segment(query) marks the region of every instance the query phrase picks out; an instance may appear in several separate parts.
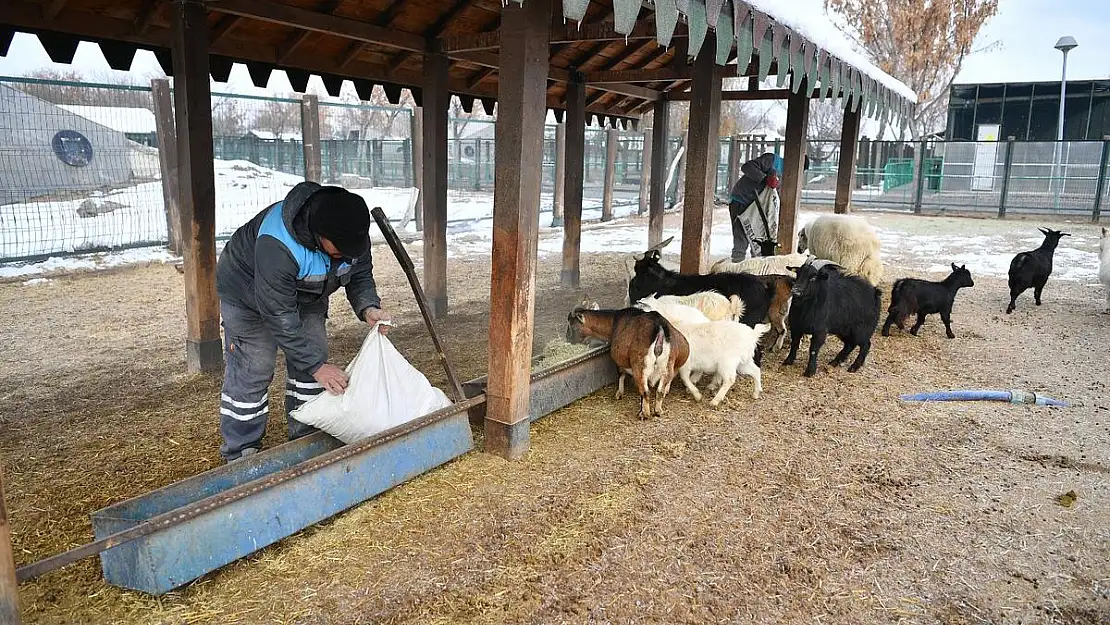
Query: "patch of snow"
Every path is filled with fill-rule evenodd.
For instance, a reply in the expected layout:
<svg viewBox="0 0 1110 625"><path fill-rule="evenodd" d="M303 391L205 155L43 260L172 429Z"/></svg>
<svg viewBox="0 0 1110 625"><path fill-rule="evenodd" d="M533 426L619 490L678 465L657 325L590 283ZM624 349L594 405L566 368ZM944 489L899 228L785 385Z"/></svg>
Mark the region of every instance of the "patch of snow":
<svg viewBox="0 0 1110 625"><path fill-rule="evenodd" d="M37 262L0 265L0 279L47 274L56 274L97 270L128 265L156 262L175 262L178 258L162 246L154 247L137 248L112 252L75 256L53 257Z"/></svg>
<svg viewBox="0 0 1110 625"><path fill-rule="evenodd" d="M50 278L33 278L22 283L22 286L30 286L46 284L53 282Z"/></svg>
<svg viewBox="0 0 1110 625"><path fill-rule="evenodd" d="M780 0L747 0L751 6L800 34L842 61L856 68L882 84L887 88L913 103L917 102L916 93L906 85L888 74L876 66L850 42L824 11L815 11L811 4L800 2L784 2Z"/></svg>

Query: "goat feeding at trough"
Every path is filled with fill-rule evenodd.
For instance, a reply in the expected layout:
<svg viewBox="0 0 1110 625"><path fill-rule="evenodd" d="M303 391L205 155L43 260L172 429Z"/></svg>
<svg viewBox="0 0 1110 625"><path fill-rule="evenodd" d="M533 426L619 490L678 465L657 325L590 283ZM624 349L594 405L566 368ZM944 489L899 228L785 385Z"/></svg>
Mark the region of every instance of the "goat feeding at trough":
<svg viewBox="0 0 1110 625"><path fill-rule="evenodd" d="M677 369L685 364L689 356L689 346L685 337L657 312L631 308L615 310L602 310L577 307L568 316L567 343L584 343L591 339L607 340L610 345L610 356L620 371L616 399L622 399L626 375L632 375L641 398L640 418L663 414L662 402L669 390Z"/></svg>
<svg viewBox="0 0 1110 625"><path fill-rule="evenodd" d="M791 344L789 353L783 364L788 366L794 364L802 335L810 334L809 356L804 375L810 377L816 373L818 354L829 333L839 337L845 346L829 364L835 367L843 363L855 348L859 347L859 354L847 371L856 372L862 367L870 350L872 335L877 327L881 304L881 291L860 277L844 273L838 267L828 266L817 269L807 263L796 269L797 277L792 292L792 302L789 317Z"/></svg>
<svg viewBox="0 0 1110 625"><path fill-rule="evenodd" d="M632 303L653 295L688 295L705 291L715 291L727 297L735 295L744 303L745 311L740 321L752 327L766 318L770 301L769 288L759 277L747 274L682 274L664 268L660 263L660 253L657 248L637 256L634 275L628 285L628 298Z"/></svg>
<svg viewBox="0 0 1110 625"><path fill-rule="evenodd" d="M917 320L909 332L916 336L927 315L939 313L945 326L947 338L952 339L956 337L951 328L951 312L958 289L975 286L970 271L966 270L966 265L958 267L953 263L951 274L939 282L908 278L899 279L893 284L888 314L882 329L882 336L889 336L890 326L895 323L900 329L905 330L904 322L912 314L916 314Z"/></svg>
<svg viewBox="0 0 1110 625"><path fill-rule="evenodd" d="M1037 228L1044 235L1044 239L1037 249L1018 253L1011 261L1008 273L1008 283L1010 291L1010 301L1006 311L1008 315L1015 310L1017 297L1030 288L1034 289L1035 304L1040 307L1042 291L1053 270L1053 260L1054 252L1061 238L1071 234L1045 228Z"/></svg>

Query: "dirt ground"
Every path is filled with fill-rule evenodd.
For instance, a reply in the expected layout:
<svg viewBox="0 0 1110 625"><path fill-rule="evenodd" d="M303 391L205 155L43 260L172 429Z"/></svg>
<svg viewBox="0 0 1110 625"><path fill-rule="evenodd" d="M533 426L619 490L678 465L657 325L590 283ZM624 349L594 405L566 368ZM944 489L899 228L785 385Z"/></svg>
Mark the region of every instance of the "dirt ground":
<svg viewBox="0 0 1110 625"><path fill-rule="evenodd" d="M513 464L477 451L159 599L104 585L95 557L21 586L21 601L27 623L735 623L1110 623L1110 397L1106 372L1110 327L1102 296L1082 282L1051 282L1038 309L1027 295L1007 317L1004 279L976 277L976 287L961 292L954 315L955 340L945 340L939 320L929 319L919 339L901 333L877 338L866 367L857 375L823 365L814 380L770 354L764 363L764 396L754 403L744 378L719 410L695 404L681 388L668 397L669 416L647 422L635 420L636 397L615 402L608 388L536 423L528 456ZM88 513L218 465L218 378L182 375L184 320L181 276L168 266L154 265L27 286L0 284L0 314L8 320L0 334L0 448L17 561L22 565L92 539ZM450 355L465 380L485 374L489 260L458 258L450 266L451 313L443 328ZM547 259L538 270L536 347L562 334L567 310L586 296L614 306L623 299L623 256L597 253L584 258L582 290L558 287L558 259ZM400 270L383 247L376 272L386 303L402 320L390 338L436 384L445 382ZM1031 389L1071 401L1070 409L978 403L911 405L897 400L906 391L975 387ZM329 322L334 360L345 363L355 354L365 333L339 294ZM276 401L267 446L281 443L285 420ZM886 285L912 269L889 266ZM826 364L839 345L832 339L820 358Z"/></svg>

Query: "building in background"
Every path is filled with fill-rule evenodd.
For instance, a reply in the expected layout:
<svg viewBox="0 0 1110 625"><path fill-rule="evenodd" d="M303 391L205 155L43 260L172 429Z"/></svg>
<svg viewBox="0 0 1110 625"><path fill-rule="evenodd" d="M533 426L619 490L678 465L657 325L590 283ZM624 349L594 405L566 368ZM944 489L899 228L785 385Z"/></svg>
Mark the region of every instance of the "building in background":
<svg viewBox="0 0 1110 625"><path fill-rule="evenodd" d="M960 84L951 86L949 101L946 139L953 141L968 141L987 140L990 135L1001 141L1013 136L1016 141L1054 141L1056 137L1060 99L1060 81L1048 82ZM1064 138L1069 141L1101 140L1110 133L1110 79L1093 80L1068 80L1066 87Z"/></svg>

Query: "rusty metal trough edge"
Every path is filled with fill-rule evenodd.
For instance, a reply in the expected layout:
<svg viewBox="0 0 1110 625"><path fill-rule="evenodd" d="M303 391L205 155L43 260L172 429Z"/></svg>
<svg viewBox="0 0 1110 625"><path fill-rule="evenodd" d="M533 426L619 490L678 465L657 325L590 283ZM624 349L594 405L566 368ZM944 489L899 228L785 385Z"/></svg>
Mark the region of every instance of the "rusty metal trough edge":
<svg viewBox="0 0 1110 625"><path fill-rule="evenodd" d="M468 399L348 447L322 432L278 446L235 463L224 465L90 514L97 540L87 545L21 568L21 580L31 578L99 551L103 573L107 583L156 595L161 595L369 499L468 452L474 447L472 434L461 413L469 410L471 419L484 414L486 376L463 383ZM616 381L618 371L608 356L607 346L531 374L529 420L536 420Z"/></svg>

